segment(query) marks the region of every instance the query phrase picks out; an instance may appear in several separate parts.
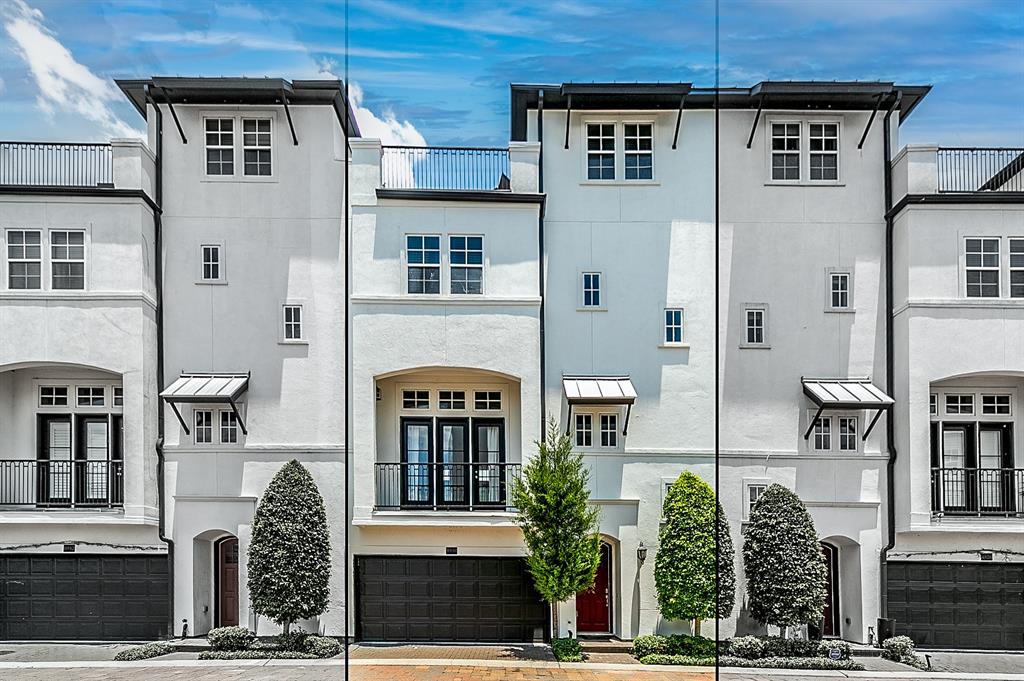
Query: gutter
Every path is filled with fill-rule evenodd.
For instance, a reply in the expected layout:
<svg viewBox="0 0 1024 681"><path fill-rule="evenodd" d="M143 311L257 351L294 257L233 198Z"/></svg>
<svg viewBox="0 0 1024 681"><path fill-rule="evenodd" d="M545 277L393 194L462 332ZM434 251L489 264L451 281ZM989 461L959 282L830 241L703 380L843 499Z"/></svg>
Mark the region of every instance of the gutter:
<svg viewBox="0 0 1024 681"><path fill-rule="evenodd" d="M538 294L540 298L539 320L540 394L540 438L542 442L546 435L547 414L546 409L546 362L545 321L545 240L544 205L542 203L538 218ZM538 194L544 196L544 152L543 133L544 89L538 91L538 112L537 131L540 148L538 158ZM553 636L557 636L557 622L556 622Z"/></svg>

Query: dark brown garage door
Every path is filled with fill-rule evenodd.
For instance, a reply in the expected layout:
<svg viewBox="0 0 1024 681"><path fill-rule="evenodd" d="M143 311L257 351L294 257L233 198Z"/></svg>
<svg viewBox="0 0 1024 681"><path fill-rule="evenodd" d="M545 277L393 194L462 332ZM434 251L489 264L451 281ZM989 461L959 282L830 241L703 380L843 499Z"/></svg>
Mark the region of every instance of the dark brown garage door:
<svg viewBox="0 0 1024 681"><path fill-rule="evenodd" d="M910 636L919 646L944 648L1024 650L1024 563L890 562L888 566L888 615L896 621L896 633Z"/></svg>
<svg viewBox="0 0 1024 681"><path fill-rule="evenodd" d="M168 577L166 556L68 555L8 555L0 555L0 640L136 640L153 639L165 636L168 623Z"/></svg>
<svg viewBox="0 0 1024 681"><path fill-rule="evenodd" d="M362 641L463 642L525 642L545 640L547 636L549 611L537 593L526 570L525 561L519 558L481 557L419 557L364 556L356 558L357 636Z"/></svg>

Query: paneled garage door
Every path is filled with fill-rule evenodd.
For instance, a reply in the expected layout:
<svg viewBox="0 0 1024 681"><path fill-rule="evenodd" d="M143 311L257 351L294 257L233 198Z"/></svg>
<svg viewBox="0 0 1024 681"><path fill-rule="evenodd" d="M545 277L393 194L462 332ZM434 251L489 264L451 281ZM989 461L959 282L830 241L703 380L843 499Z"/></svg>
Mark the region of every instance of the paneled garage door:
<svg viewBox="0 0 1024 681"><path fill-rule="evenodd" d="M140 640L164 637L168 624L168 578L167 556L69 555L0 555L0 640Z"/></svg>
<svg viewBox="0 0 1024 681"><path fill-rule="evenodd" d="M525 561L519 558L487 557L422 557L362 556L356 558L357 637L364 641L462 642L527 642L547 639L549 608L539 597L526 570Z"/></svg>
<svg viewBox="0 0 1024 681"><path fill-rule="evenodd" d="M889 562L888 567L888 615L896 621L896 633L908 635L921 647L1024 650L1024 563Z"/></svg>

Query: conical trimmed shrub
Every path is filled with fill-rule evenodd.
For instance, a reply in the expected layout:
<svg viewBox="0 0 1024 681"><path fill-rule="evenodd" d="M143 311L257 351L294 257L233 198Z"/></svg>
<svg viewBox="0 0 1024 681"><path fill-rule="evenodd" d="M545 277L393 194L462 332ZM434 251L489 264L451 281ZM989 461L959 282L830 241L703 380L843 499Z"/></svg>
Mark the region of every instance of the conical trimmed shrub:
<svg viewBox="0 0 1024 681"><path fill-rule="evenodd" d="M720 503L716 502L718 523L717 524L717 584L719 599L717 605L717 618L727 618L731 615L735 602L735 553L730 532L728 519Z"/></svg>

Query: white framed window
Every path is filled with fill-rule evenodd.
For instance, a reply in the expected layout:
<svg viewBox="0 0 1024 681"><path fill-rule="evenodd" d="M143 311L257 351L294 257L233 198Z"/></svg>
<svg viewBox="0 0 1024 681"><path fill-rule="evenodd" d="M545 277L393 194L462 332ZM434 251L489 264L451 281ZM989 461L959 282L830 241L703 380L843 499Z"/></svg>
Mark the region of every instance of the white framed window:
<svg viewBox="0 0 1024 681"><path fill-rule="evenodd" d="M39 403L41 407L45 407L68 406L69 395L67 386L39 386Z"/></svg>
<svg viewBox="0 0 1024 681"><path fill-rule="evenodd" d="M1024 238L1011 238L1008 240L1009 252L1009 294L1011 298L1024 298Z"/></svg>
<svg viewBox="0 0 1024 681"><path fill-rule="evenodd" d="M814 181L838 181L839 130L839 123L824 123L810 122L808 139L809 161L809 180Z"/></svg>
<svg viewBox="0 0 1024 681"><path fill-rule="evenodd" d="M202 244L200 247L201 269L200 275L201 281L208 282L219 282L223 280L224 269L223 254L223 250L221 244Z"/></svg>
<svg viewBox="0 0 1024 681"><path fill-rule="evenodd" d="M937 404L938 400L937 398L937 394L931 393L929 397L929 412L931 416L937 415Z"/></svg>
<svg viewBox="0 0 1024 681"><path fill-rule="evenodd" d="M625 122L623 126L624 174L625 180L653 180L653 124L647 123Z"/></svg>
<svg viewBox="0 0 1024 681"><path fill-rule="evenodd" d="M852 275L849 271L843 270L833 270L831 269L827 271L827 309L831 311L847 311L852 309Z"/></svg>
<svg viewBox="0 0 1024 681"><path fill-rule="evenodd" d="M749 520L756 504L768 487L768 483L764 482L758 482L756 483L746 483L746 491L745 520Z"/></svg>
<svg viewBox="0 0 1024 681"><path fill-rule="evenodd" d="M418 389L406 389L402 391L402 409L430 409L429 391Z"/></svg>
<svg viewBox="0 0 1024 681"><path fill-rule="evenodd" d="M243 142L243 174L247 176L272 176L271 160L272 148L272 122L270 118L242 118Z"/></svg>
<svg viewBox="0 0 1024 681"><path fill-rule="evenodd" d="M593 415L589 413L577 413L575 416L575 443L577 447L591 447L593 444Z"/></svg>
<svg viewBox="0 0 1024 681"><path fill-rule="evenodd" d="M585 308L602 308L604 304L602 292L603 276L600 271L581 272L581 305Z"/></svg>
<svg viewBox="0 0 1024 681"><path fill-rule="evenodd" d="M769 347L768 342L768 308L766 304L751 303L744 306L744 322L742 347L765 348Z"/></svg>
<svg viewBox="0 0 1024 681"><path fill-rule="evenodd" d="M26 290L41 289L42 253L41 232L37 230L9 230L6 234L7 240L8 288L14 290Z"/></svg>
<svg viewBox="0 0 1024 681"><path fill-rule="evenodd" d="M813 449L817 451L830 451L832 448L832 420L830 416L821 416L815 421L813 433Z"/></svg>
<svg viewBox="0 0 1024 681"><path fill-rule="evenodd" d="M586 124L587 154L587 180L615 180L615 124L608 122L592 122Z"/></svg>
<svg viewBox="0 0 1024 681"><path fill-rule="evenodd" d="M283 341L300 341L304 340L303 332L302 305L294 304L286 304L282 306L283 316Z"/></svg>
<svg viewBox="0 0 1024 681"><path fill-rule="evenodd" d="M666 308L664 311L664 343L667 345L682 344L683 340L683 308Z"/></svg>
<svg viewBox="0 0 1024 681"><path fill-rule="evenodd" d="M500 391L474 391L474 409L481 411L498 411L502 410L501 401L502 396Z"/></svg>
<svg viewBox="0 0 1024 681"><path fill-rule="evenodd" d="M978 297L987 298L1000 297L1000 238L984 238L970 237L965 239L965 259L966 293L967 297Z"/></svg>
<svg viewBox="0 0 1024 681"><path fill-rule="evenodd" d="M439 390L439 410L466 410L466 394L464 390Z"/></svg>
<svg viewBox="0 0 1024 681"><path fill-rule="evenodd" d="M617 414L613 413L605 413L599 415L600 421L600 443L601 447L610 447L612 448L617 446Z"/></svg>
<svg viewBox="0 0 1024 681"><path fill-rule="evenodd" d="M770 123L771 139L771 177L773 181L800 181L800 158L801 124L797 122L772 122Z"/></svg>
<svg viewBox="0 0 1024 681"><path fill-rule="evenodd" d="M229 410L220 411L220 442L223 444L234 444L238 442L238 421L234 412Z"/></svg>
<svg viewBox="0 0 1024 681"><path fill-rule="evenodd" d="M988 415L1011 416L1011 397L1007 394L983 394L981 397L982 415Z"/></svg>
<svg viewBox="0 0 1024 681"><path fill-rule="evenodd" d="M194 425L193 432L195 444L211 444L213 441L213 412L210 410L194 410Z"/></svg>
<svg viewBox="0 0 1024 681"><path fill-rule="evenodd" d="M76 389L76 404L80 407L102 407L105 403L105 388L102 386L78 386Z"/></svg>
<svg viewBox="0 0 1024 681"><path fill-rule="evenodd" d="M406 235L407 286L407 292L411 294L440 294L440 276L441 258L440 235Z"/></svg>
<svg viewBox="0 0 1024 681"><path fill-rule="evenodd" d="M50 232L51 267L51 287L55 290L80 290L85 288L85 232L78 230L54 230Z"/></svg>
<svg viewBox="0 0 1024 681"><path fill-rule="evenodd" d="M123 386L114 386L112 389L112 402L113 406L118 407L123 407Z"/></svg>
<svg viewBox="0 0 1024 681"><path fill-rule="evenodd" d="M974 415L974 394L945 394L945 413L948 415Z"/></svg>
<svg viewBox="0 0 1024 681"><path fill-rule="evenodd" d="M234 118L205 118L206 165L206 174L213 176L229 176L234 175Z"/></svg>
<svg viewBox="0 0 1024 681"><path fill-rule="evenodd" d="M839 426L839 450L847 452L857 451L858 445L857 417L853 416L842 416L838 418Z"/></svg>
<svg viewBox="0 0 1024 681"><path fill-rule="evenodd" d="M450 290L452 294L483 294L483 236L449 235Z"/></svg>

